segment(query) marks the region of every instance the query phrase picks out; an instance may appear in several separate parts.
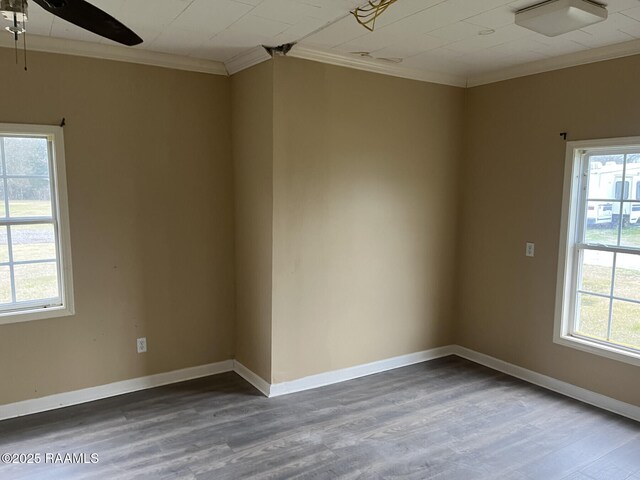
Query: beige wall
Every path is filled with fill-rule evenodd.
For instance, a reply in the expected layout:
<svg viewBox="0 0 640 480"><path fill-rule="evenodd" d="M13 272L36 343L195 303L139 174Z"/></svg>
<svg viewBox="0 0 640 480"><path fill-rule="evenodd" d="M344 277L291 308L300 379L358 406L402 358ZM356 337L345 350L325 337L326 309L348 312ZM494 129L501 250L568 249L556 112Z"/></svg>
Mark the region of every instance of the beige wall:
<svg viewBox="0 0 640 480"><path fill-rule="evenodd" d="M0 122L56 124L66 116L65 140L76 309L76 316L0 326L0 404L228 359L232 354L234 303L232 164L230 160L229 123L230 107L229 78L62 55L31 53L29 72L14 64L14 52L0 48L0 82L7 92L0 108ZM137 355L134 340L140 336L148 337L149 353Z"/></svg>
<svg viewBox="0 0 640 480"><path fill-rule="evenodd" d="M462 345L553 377L640 406L640 386L637 367L556 345L552 342L565 146L559 132L568 131L570 140L640 135L640 88L640 56L622 59L551 72L471 89L467 93L467 147L463 165L461 185L463 210L461 216L459 274L459 311L458 340ZM524 257L525 241L536 242L536 258Z"/></svg>
<svg viewBox="0 0 640 480"><path fill-rule="evenodd" d="M64 115L77 315L71 317L0 326L0 404L228 359L233 356L265 379L276 383L456 342L479 351L630 403L640 404L637 368L553 344L552 337L564 153L563 130L576 139L638 135L640 56L595 64L464 90L367 73L290 58L277 58L229 78L75 57L32 53L29 73L12 66L13 51L0 49L0 81L13 92L2 99L0 122L58 123ZM149 354L135 354L135 337L148 336ZM524 258L524 241L536 241L536 258Z"/></svg>
<svg viewBox="0 0 640 480"><path fill-rule="evenodd" d="M236 245L237 307L236 330L236 359L268 382L271 377L271 329L272 239L272 214L273 192L272 188L273 150L273 62L265 62L232 76L231 80L232 90L232 138L235 179Z"/></svg>
<svg viewBox="0 0 640 480"><path fill-rule="evenodd" d="M455 241L458 160L461 146L463 89L418 82L290 58L277 58L275 64L274 137L273 382L280 382L452 343L452 312L455 251L450 247Z"/></svg>

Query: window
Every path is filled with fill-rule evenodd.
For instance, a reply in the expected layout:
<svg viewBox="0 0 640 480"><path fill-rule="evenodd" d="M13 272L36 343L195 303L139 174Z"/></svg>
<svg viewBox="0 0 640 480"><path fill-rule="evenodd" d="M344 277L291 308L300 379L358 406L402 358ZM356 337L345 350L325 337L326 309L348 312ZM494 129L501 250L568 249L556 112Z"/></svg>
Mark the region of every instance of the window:
<svg viewBox="0 0 640 480"><path fill-rule="evenodd" d="M617 181L616 184L615 190L615 194L616 198L619 198L622 191L622 181ZM623 199L626 199L625 200L629 198L629 190L630 182L625 180L624 185L624 194Z"/></svg>
<svg viewBox="0 0 640 480"><path fill-rule="evenodd" d="M62 128L49 126L19 125L0 124L0 324L18 322L73 314L72 278Z"/></svg>
<svg viewBox="0 0 640 480"><path fill-rule="evenodd" d="M631 363L640 365L640 194L640 137L599 141L568 142L565 172L565 190L559 263L555 342ZM635 191L635 198L629 195Z"/></svg>

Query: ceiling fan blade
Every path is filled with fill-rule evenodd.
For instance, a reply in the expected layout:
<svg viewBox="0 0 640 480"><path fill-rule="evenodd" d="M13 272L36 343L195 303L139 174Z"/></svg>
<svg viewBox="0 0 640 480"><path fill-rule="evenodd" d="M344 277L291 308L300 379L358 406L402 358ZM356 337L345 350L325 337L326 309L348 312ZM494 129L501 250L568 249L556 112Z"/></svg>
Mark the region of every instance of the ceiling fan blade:
<svg viewBox="0 0 640 480"><path fill-rule="evenodd" d="M32 0L36 3L49 12L75 25L101 36L122 44L129 46L138 45L144 41L140 37L127 27L107 13L91 4L83 0Z"/></svg>

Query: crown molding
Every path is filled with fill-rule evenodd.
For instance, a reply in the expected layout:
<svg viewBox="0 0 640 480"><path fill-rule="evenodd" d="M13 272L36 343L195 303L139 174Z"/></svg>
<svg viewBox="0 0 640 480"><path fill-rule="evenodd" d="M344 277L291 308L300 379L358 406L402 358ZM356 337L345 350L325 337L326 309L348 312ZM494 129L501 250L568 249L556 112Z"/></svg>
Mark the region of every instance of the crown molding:
<svg viewBox="0 0 640 480"><path fill-rule="evenodd" d="M241 53L224 63L229 75L232 75L246 69L263 62L272 59L271 55L267 52L263 46L257 46L249 50Z"/></svg>
<svg viewBox="0 0 640 480"><path fill-rule="evenodd" d="M28 35L27 40L27 50L103 59L147 65L203 73L227 76L227 71L223 63L215 61L150 51L137 48L102 44L34 35ZM0 35L0 47L14 48L14 43L10 35Z"/></svg>
<svg viewBox="0 0 640 480"><path fill-rule="evenodd" d="M395 64L389 64L378 60L365 58L297 45L287 54L287 56L356 69L386 75L433 83L462 87L466 87L466 78L461 76L438 72L408 68Z"/></svg>
<svg viewBox="0 0 640 480"><path fill-rule="evenodd" d="M297 45L289 52L288 56L376 73L415 80L461 87L474 87L551 71L640 54L640 39L545 59L468 77L407 67L341 53ZM102 44L34 35L28 35L28 50L118 61L225 76L231 75L272 58L262 46L257 46L234 57L225 63L216 61L150 51L136 48ZM0 35L0 48L14 48L14 43L9 35Z"/></svg>
<svg viewBox="0 0 640 480"><path fill-rule="evenodd" d="M468 87L473 87L521 77L587 64L640 54L640 38L632 41L587 50L550 58L540 60L478 75L469 77L468 82Z"/></svg>
<svg viewBox="0 0 640 480"><path fill-rule="evenodd" d="M640 54L640 38L626 42L545 59L494 71L479 75L473 75L467 78L450 74L402 67L398 65L388 65L375 60L351 56L349 55L301 46L295 46L288 55L294 57L388 75L422 81L469 88L556 70Z"/></svg>

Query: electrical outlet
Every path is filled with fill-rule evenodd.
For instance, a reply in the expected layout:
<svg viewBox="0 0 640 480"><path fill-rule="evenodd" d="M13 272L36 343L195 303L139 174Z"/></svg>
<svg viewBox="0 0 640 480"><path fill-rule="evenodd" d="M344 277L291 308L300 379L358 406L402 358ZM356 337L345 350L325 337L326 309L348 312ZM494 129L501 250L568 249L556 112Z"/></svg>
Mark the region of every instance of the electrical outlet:
<svg viewBox="0 0 640 480"><path fill-rule="evenodd" d="M530 242L527 242L526 245L526 256L529 257L534 257L535 255L535 244Z"/></svg>
<svg viewBox="0 0 640 480"><path fill-rule="evenodd" d="M147 351L147 341L146 337L142 337L137 339L137 353L146 353Z"/></svg>

